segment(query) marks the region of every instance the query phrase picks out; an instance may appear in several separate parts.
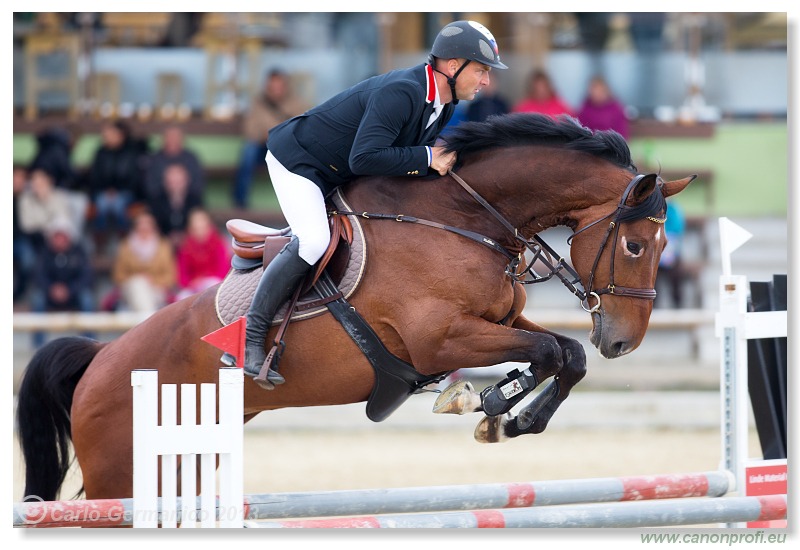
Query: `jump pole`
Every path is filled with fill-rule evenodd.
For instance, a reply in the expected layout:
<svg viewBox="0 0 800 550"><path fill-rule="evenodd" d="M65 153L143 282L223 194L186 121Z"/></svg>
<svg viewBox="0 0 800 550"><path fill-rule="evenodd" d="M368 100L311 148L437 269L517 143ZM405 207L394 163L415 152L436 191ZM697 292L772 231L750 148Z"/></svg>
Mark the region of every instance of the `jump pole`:
<svg viewBox="0 0 800 550"><path fill-rule="evenodd" d="M726 494L733 482L729 473L718 471L684 474L575 479L527 482L334 491L250 494L244 496L244 519L252 520L408 513L456 511L503 508L525 508L567 504L636 501L683 498L720 497ZM17 503L14 508L14 525L18 527L57 527L71 525L117 526L132 525L133 499L110 500ZM175 508L181 511L202 510L202 499L196 499L193 507L182 507L188 499L178 498ZM162 506L159 498L158 506L160 522ZM218 505L217 516L221 513Z"/></svg>
<svg viewBox="0 0 800 550"><path fill-rule="evenodd" d="M470 512L448 512L428 514L409 514L276 522L245 522L245 527L262 528L540 528L557 528L648 527L704 524L709 523L775 520L785 518L787 510L787 495L772 495L763 497L733 497L713 499L682 499L604 504L588 504L519 509L482 510Z"/></svg>

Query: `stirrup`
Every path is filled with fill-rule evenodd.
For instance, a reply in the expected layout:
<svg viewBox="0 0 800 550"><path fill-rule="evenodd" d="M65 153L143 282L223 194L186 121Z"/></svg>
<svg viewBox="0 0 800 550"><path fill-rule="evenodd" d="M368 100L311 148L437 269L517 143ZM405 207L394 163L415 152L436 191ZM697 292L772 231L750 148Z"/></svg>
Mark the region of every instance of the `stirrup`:
<svg viewBox="0 0 800 550"><path fill-rule="evenodd" d="M277 370L278 362L282 353L285 348L285 343L281 340L279 345L274 345L268 354L263 364L259 373L254 379L257 384L264 389L271 390L277 385L285 384L285 379ZM273 363L275 364L275 369L271 368Z"/></svg>

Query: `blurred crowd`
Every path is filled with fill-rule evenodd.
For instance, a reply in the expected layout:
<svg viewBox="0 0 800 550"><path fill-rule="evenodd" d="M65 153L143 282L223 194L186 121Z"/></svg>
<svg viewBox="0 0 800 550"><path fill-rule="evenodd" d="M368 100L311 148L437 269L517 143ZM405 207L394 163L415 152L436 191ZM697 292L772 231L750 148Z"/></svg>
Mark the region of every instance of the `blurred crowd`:
<svg viewBox="0 0 800 550"><path fill-rule="evenodd" d="M72 165L72 151L78 137L61 127L52 127L38 134L36 152L30 163L13 167L13 250L15 307L39 312L58 311L152 311L221 282L230 267L230 249L221 227L215 225L206 202L207 175L197 155L186 146L184 131L179 122L164 128L157 147L150 147L149 140L136 135L126 120L106 120L100 131L100 141L89 166L79 171ZM546 72L537 69L529 76L526 97L512 105L504 96L499 75L493 74L491 84L473 101L460 104L450 126L465 120L476 121L512 112L537 112L552 116L570 114L591 130L615 130L628 139L629 131L625 108L600 74L590 81L582 105L569 105L562 99ZM249 209L251 181L257 168L263 166L269 129L308 108L291 96L288 75L275 69L266 74L261 92L253 98L243 121L240 157L229 188L230 202L237 208ZM672 288L680 286L671 280L679 274L681 226L679 222L670 242L677 243L665 259L665 273L670 273ZM680 307L680 295L675 296L675 303Z"/></svg>
<svg viewBox="0 0 800 550"><path fill-rule="evenodd" d="M153 311L174 300L206 288L212 280L219 283L228 271L230 255L226 241L205 208L205 175L197 156L183 145L183 129L172 125L163 132L161 147L151 152L144 140L135 137L126 122L107 121L100 130L101 140L89 167L81 171L75 169L69 158L75 139L61 128L47 129L37 137L37 152L30 165L13 167L13 229L14 301L27 303L33 312L109 310ZM108 274L113 287L101 293L97 285L98 265L109 265Z"/></svg>
<svg viewBox="0 0 800 550"><path fill-rule="evenodd" d="M131 125L123 119L105 120L99 132L100 141L88 166L80 170L72 164L73 149L79 137L56 125L36 135L36 152L30 163L13 167L13 263L15 308L37 312L68 311L127 311L150 312L221 282L230 268L231 249L221 226L216 224L207 205L207 173L197 154L186 147L183 127L179 122L165 127L155 148L150 146L149 139L136 135ZM238 166L230 187L231 203L242 210L250 207L250 185L257 167L264 164L265 146L269 128L306 109L289 94L288 75L275 69L266 74L261 92L253 97L242 127L242 146Z"/></svg>

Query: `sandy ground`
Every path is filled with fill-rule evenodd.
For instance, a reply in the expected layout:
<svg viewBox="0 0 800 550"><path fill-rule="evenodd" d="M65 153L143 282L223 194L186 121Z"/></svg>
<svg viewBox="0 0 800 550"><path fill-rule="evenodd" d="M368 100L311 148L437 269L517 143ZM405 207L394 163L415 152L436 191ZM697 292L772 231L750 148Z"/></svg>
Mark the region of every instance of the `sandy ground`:
<svg viewBox="0 0 800 550"><path fill-rule="evenodd" d="M625 426L552 428L542 434L526 436L500 444L479 444L473 440L472 430L479 417L457 417L446 429L436 425L437 416L421 427L374 425L367 420L354 421L351 430L338 425L309 429L281 426L279 416L271 419L262 414L257 425L246 427L244 443L245 493L349 489L517 481L696 472L717 469L720 461L720 436L717 428L646 428ZM23 470L16 438L14 444L14 500L19 501L23 491ZM80 486L80 472L75 468L68 478L61 498L69 498ZM758 442L753 434L750 447Z"/></svg>

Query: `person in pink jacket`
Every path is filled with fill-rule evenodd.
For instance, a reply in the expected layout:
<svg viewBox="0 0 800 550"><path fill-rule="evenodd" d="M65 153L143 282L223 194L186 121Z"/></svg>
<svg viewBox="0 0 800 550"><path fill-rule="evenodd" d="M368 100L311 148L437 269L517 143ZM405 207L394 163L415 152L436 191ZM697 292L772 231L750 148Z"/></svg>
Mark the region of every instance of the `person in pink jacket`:
<svg viewBox="0 0 800 550"><path fill-rule="evenodd" d="M624 138L629 139L629 125L624 106L614 97L605 79L600 76L594 76L589 84L587 96L578 114L578 118L581 124L593 130L614 130L621 134Z"/></svg>
<svg viewBox="0 0 800 550"><path fill-rule="evenodd" d="M560 98L553 85L547 73L541 70L535 70L530 76L527 96L513 107L512 112L528 112L539 113L554 117L564 114L570 115L574 115L572 109Z"/></svg>
<svg viewBox="0 0 800 550"><path fill-rule="evenodd" d="M230 269L230 255L227 244L214 225L208 213L204 209L193 209L189 216L186 236L177 251L179 293L176 298L181 299L206 289L222 281Z"/></svg>

